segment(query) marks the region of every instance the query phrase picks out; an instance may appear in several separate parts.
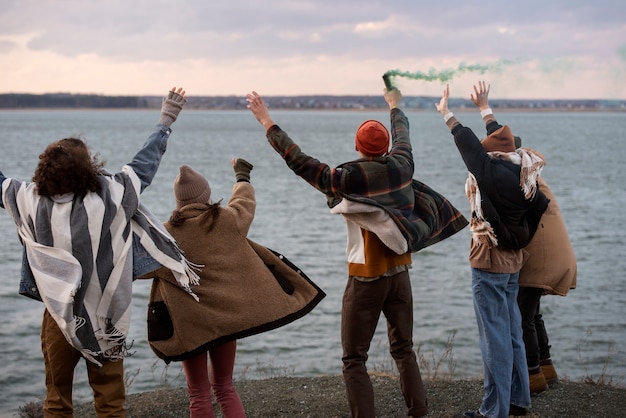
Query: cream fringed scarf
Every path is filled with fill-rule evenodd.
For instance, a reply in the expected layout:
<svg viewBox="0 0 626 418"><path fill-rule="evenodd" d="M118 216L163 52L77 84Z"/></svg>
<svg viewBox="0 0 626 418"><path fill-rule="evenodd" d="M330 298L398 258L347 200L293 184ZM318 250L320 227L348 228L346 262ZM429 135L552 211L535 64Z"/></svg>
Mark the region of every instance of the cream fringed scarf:
<svg viewBox="0 0 626 418"><path fill-rule="evenodd" d="M470 230L472 234L472 238L478 246L487 245L489 249L497 246L497 238L489 222L483 216L481 204L481 196L476 179L471 172L470 172L466 181L465 188L466 195L469 201L472 215L470 219Z"/></svg>
<svg viewBox="0 0 626 418"><path fill-rule="evenodd" d="M545 165L545 161L542 154L536 151L526 148L519 148L514 152L507 153L501 152L488 152L489 156L493 159L507 160L521 166L520 175L520 186L526 199L529 200L533 198L537 190L537 178ZM489 222L485 219L482 211L480 190L476 180L472 173L468 173L468 178L465 185L465 190L470 206L473 215L470 220L470 228L474 242L479 246L487 245L489 249L498 245L497 238Z"/></svg>

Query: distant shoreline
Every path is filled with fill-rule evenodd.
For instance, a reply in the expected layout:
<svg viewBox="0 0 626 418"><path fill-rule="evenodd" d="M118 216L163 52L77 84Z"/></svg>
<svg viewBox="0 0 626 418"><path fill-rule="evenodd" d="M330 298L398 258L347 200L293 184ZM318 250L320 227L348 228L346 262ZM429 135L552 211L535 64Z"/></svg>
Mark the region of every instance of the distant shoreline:
<svg viewBox="0 0 626 418"><path fill-rule="evenodd" d="M85 110L89 109L96 110L118 109L125 110L139 110L160 109L162 100L161 96L117 96L83 95L63 93L53 94L0 94L0 110L69 110L74 109ZM389 109L382 96L318 95L304 95L302 96L267 96L263 99L272 110L335 110L380 111ZM490 104L494 111L562 112L626 112L626 100L603 99L490 99ZM185 107L186 110L246 110L247 103L244 96L190 96ZM440 98L432 96L403 96L403 109L409 111L434 110L434 105ZM449 107L459 112L470 109L475 112L475 106L469 99L449 98Z"/></svg>

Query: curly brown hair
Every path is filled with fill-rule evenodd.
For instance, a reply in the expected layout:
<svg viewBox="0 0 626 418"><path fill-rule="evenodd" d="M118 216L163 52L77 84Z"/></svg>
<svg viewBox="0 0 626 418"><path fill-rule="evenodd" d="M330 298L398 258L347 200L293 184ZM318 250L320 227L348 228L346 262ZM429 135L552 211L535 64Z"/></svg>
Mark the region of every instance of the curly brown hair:
<svg viewBox="0 0 626 418"><path fill-rule="evenodd" d="M84 196L89 192L100 192L101 185L98 179L98 175L104 166L104 162L100 160L99 156L91 154L85 142L79 138L65 138L49 144L39 158L39 162L32 179L37 185L39 195L48 197L67 193L73 193L79 196Z"/></svg>

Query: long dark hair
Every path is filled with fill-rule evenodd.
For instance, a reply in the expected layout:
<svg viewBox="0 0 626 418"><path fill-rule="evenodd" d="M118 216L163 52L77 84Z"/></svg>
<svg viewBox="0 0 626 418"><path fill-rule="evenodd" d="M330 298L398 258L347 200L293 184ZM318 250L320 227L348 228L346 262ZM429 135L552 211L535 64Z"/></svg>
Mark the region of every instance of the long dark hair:
<svg viewBox="0 0 626 418"><path fill-rule="evenodd" d="M206 210L202 215L201 222L206 224L207 228L206 232L210 232L213 228L219 216L220 211L220 207L221 199L219 202L206 204ZM176 208L172 213L168 221L170 225L175 227L180 226L185 222L187 218L183 217L181 211Z"/></svg>
<svg viewBox="0 0 626 418"><path fill-rule="evenodd" d="M98 155L92 155L84 141L78 138L66 138L49 144L43 153L39 155L39 162L32 179L37 185L39 195L48 197L67 193L73 193L82 197L89 192L100 192L101 184L98 180L98 175L104 166Z"/></svg>

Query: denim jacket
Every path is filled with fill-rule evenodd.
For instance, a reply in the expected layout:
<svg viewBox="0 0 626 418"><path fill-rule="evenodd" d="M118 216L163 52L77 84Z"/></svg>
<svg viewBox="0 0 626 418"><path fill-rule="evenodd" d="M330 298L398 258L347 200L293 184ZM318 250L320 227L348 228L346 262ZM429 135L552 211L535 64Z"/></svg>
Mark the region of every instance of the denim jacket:
<svg viewBox="0 0 626 418"><path fill-rule="evenodd" d="M160 165L161 159L167 148L167 142L171 133L171 128L165 125L157 125L155 129L145 142L142 148L127 165L131 167L139 177L141 184L141 193L150 185ZM133 279L141 276L162 266L153 259L141 245L137 239L133 239ZM21 275L19 287L19 294L41 301L42 300L40 295L33 275L27 260L25 248L23 250ZM7 179L0 170L0 185ZM4 208L4 202L2 202L2 195L0 192L0 206Z"/></svg>

